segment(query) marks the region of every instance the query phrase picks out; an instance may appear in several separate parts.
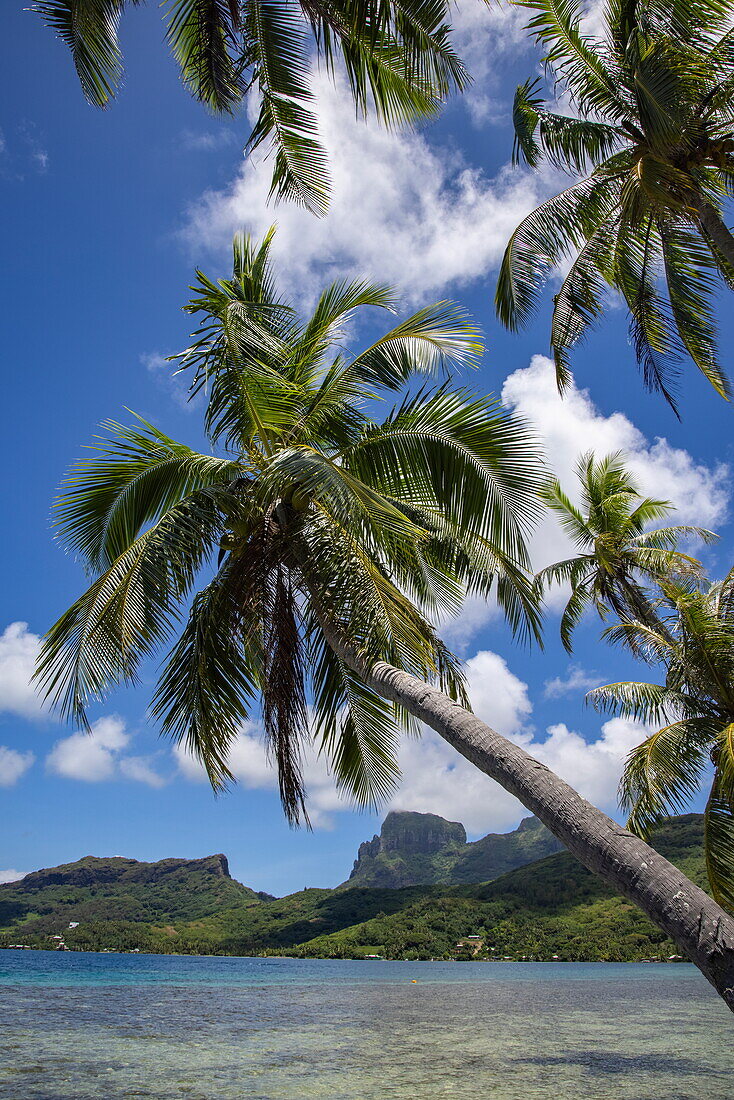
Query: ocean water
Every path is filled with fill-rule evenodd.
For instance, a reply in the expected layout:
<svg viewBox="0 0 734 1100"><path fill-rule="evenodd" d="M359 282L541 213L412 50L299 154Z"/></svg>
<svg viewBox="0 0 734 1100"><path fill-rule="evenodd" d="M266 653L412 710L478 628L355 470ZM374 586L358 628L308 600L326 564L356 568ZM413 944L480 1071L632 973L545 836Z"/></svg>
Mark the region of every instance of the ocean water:
<svg viewBox="0 0 734 1100"><path fill-rule="evenodd" d="M734 1095L734 1019L697 971L689 965L454 963L400 963L1 951L0 956L0 1096L5 1100L174 1100L617 1100L730 1100Z"/></svg>

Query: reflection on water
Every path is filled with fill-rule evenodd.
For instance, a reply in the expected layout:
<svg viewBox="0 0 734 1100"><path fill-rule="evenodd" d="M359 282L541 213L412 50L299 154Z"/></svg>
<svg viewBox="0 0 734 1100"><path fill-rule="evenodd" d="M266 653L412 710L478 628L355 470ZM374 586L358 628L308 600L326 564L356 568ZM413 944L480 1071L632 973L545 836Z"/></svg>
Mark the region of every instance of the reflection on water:
<svg viewBox="0 0 734 1100"><path fill-rule="evenodd" d="M733 1034L730 1013L691 967L512 964L397 964L83 955L63 956L4 952L0 954L0 1096L9 1100L122 1100L126 1098L220 1100L549 1100L732 1100Z"/></svg>

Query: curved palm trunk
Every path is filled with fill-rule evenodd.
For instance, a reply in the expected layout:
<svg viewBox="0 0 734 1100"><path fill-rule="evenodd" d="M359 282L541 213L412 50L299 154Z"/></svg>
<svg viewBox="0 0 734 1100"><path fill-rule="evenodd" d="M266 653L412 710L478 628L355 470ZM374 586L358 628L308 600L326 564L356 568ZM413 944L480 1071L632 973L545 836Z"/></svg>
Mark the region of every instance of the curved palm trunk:
<svg viewBox="0 0 734 1100"><path fill-rule="evenodd" d="M734 919L655 850L583 799L573 788L538 761L429 684L384 662L368 663L321 618L322 628L336 654L378 694L401 705L412 715L427 724L473 764L518 798L585 866L639 906L694 962L734 1012Z"/></svg>
<svg viewBox="0 0 734 1100"><path fill-rule="evenodd" d="M710 240L732 270L734 270L734 237L723 221L715 207L699 195L692 195L691 204L697 212L698 219L706 237Z"/></svg>

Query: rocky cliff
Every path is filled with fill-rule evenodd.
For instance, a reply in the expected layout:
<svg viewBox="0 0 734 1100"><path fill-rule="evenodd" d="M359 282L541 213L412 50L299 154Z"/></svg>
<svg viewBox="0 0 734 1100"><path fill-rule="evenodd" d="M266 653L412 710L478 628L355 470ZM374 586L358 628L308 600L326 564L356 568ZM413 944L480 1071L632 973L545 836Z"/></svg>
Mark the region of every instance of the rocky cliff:
<svg viewBox="0 0 734 1100"><path fill-rule="evenodd" d="M391 812L385 820L379 835L360 845L358 856L346 886L397 888L418 885L483 882L491 880L508 871L560 850L561 846L536 818L525 818L515 831L505 834L491 834L474 843L467 843L465 829L460 823L448 821L436 815L407 812Z"/></svg>

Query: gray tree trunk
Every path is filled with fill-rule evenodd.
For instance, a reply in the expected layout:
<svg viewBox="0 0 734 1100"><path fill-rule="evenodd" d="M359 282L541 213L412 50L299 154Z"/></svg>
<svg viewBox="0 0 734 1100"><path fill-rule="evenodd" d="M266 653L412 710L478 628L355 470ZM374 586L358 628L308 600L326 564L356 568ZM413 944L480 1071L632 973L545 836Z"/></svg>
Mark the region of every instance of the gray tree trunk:
<svg viewBox="0 0 734 1100"><path fill-rule="evenodd" d="M699 222L705 234L730 267L734 272L734 237L713 205L700 196L694 195L691 200L691 204L697 212Z"/></svg>
<svg viewBox="0 0 734 1100"><path fill-rule="evenodd" d="M636 904L679 945L681 951L693 961L734 1012L734 919L655 850L586 801L560 777L431 685L384 662L368 663L320 617L323 631L336 654L379 695L401 705L413 716L426 723L474 765L515 796L588 868Z"/></svg>

